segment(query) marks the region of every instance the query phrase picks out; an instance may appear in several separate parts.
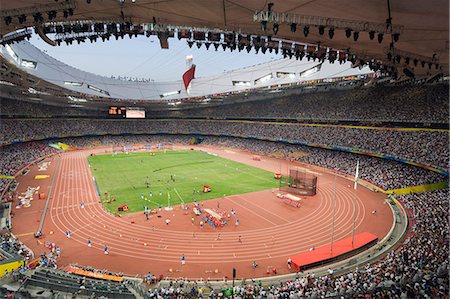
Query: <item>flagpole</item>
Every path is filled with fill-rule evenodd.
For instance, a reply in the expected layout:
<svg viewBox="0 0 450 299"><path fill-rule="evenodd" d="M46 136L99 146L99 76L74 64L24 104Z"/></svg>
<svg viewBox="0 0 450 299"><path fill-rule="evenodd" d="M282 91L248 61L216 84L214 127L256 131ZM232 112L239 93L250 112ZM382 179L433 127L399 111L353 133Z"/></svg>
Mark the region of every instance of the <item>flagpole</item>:
<svg viewBox="0 0 450 299"><path fill-rule="evenodd" d="M353 215L352 234L352 248L354 244L355 223L356 211L356 194L358 182L359 168L359 160L357 160L357 164L356 169L354 186L353 199Z"/></svg>
<svg viewBox="0 0 450 299"><path fill-rule="evenodd" d="M334 186L333 205L332 222L332 231L331 235L330 250L330 255L332 255L333 244L334 234L335 215L336 201L336 172L334 175Z"/></svg>

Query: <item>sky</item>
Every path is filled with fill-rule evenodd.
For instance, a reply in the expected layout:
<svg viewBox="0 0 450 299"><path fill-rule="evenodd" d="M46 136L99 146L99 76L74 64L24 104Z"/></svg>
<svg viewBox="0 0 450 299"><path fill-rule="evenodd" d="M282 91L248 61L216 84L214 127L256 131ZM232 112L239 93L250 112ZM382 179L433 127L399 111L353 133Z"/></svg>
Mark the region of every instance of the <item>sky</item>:
<svg viewBox="0 0 450 299"><path fill-rule="evenodd" d="M87 41L79 45L75 42L68 46L64 43L59 46L54 47L47 44L38 35L32 35L31 43L51 56L69 65L88 72L108 77L115 76L124 76L142 78L157 81L167 81L180 80L183 73L186 69L186 63L185 59L187 55L193 55L193 62L196 66L196 78L219 74L223 72L245 67L282 58L282 54L268 53L264 54L260 52L256 54L254 48L249 54L245 49L240 52L236 50L232 52L228 49L224 52L221 46L216 52L212 44L208 51L203 44L199 50L195 44L190 49L185 39L169 38L169 49L161 49L158 38L154 36L149 37L141 36L131 38L127 36L122 39L117 40L113 37L108 41L102 42L101 39L93 43Z"/></svg>
<svg viewBox="0 0 450 299"><path fill-rule="evenodd" d="M146 79L161 82L180 80L186 69L186 63L185 59L187 55L193 55L193 62L196 66L196 78L209 76L274 60L282 59L281 53L277 54L268 51L264 54L260 51L256 54L254 48L248 54L245 49L240 52L236 50L232 52L228 49L224 52L221 46L216 52L212 44L208 51L203 44L199 50L195 43L190 49L185 39L169 38L169 49L161 49L158 38L154 36L149 37L141 36L131 38L127 36L122 39L117 40L113 37L104 42L99 39L93 43L87 41L79 45L75 41L71 46L63 43L59 46L54 47L47 44L37 35L32 35L31 43L51 56L71 66L91 73L108 77L116 77L121 76ZM333 64L332 67L337 74L349 67L348 65Z"/></svg>

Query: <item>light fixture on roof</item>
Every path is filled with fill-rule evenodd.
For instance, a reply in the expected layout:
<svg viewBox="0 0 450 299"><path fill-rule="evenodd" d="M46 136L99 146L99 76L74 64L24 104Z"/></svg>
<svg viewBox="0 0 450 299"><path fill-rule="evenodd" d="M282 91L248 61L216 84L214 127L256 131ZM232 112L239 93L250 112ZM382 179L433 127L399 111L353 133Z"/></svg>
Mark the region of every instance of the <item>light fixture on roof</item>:
<svg viewBox="0 0 450 299"><path fill-rule="evenodd" d="M50 20L52 20L56 18L57 14L58 13L54 10L47 12L48 18Z"/></svg>
<svg viewBox="0 0 450 299"><path fill-rule="evenodd" d="M290 29L292 33L295 33L297 29L297 24L295 23L291 23L290 25Z"/></svg>
<svg viewBox="0 0 450 299"><path fill-rule="evenodd" d="M330 29L329 27L328 34L330 39L333 39L335 31L335 30L332 26Z"/></svg>
<svg viewBox="0 0 450 299"><path fill-rule="evenodd" d="M318 28L319 32L319 36L320 34L322 36L324 33L324 29L326 28L322 25L321 24Z"/></svg>
<svg viewBox="0 0 450 299"><path fill-rule="evenodd" d="M34 21L37 22L43 22L43 18L41 13L40 12L36 12L38 13L33 14Z"/></svg>
<svg viewBox="0 0 450 299"><path fill-rule="evenodd" d="M25 14L21 14L23 15L18 16L19 23L22 24L26 22L26 18L27 18Z"/></svg>
<svg viewBox="0 0 450 299"><path fill-rule="evenodd" d="M304 26L303 31L305 37L307 37L309 34L309 26Z"/></svg>
<svg viewBox="0 0 450 299"><path fill-rule="evenodd" d="M397 42L398 42L400 34L401 33L394 33L393 36L394 41Z"/></svg>
<svg viewBox="0 0 450 299"><path fill-rule="evenodd" d="M261 23L261 29L262 31L266 31L267 29L267 21L266 20L262 20Z"/></svg>
<svg viewBox="0 0 450 299"><path fill-rule="evenodd" d="M350 28L346 28L348 29L345 29L345 36L348 38L350 38L352 31Z"/></svg>
<svg viewBox="0 0 450 299"><path fill-rule="evenodd" d="M278 23L274 23L273 27L273 31L274 35L278 35L277 34L279 30L279 24Z"/></svg>
<svg viewBox="0 0 450 299"><path fill-rule="evenodd" d="M381 44L383 40L383 35L384 37L383 33L378 33L377 39L379 44L380 43Z"/></svg>
<svg viewBox="0 0 450 299"><path fill-rule="evenodd" d="M5 25L7 25L7 26L11 24L12 20L12 17L10 16L6 16L4 19Z"/></svg>

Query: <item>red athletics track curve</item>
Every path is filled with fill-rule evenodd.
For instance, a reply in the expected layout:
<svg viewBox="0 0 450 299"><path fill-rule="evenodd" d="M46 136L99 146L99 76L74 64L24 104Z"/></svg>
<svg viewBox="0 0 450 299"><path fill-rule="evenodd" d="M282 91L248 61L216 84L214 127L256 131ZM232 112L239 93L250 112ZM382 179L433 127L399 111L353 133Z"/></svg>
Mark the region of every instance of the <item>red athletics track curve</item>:
<svg viewBox="0 0 450 299"><path fill-rule="evenodd" d="M172 211L161 211L162 219L152 215L148 222L142 213L130 214L118 219L104 211L97 196L86 158L92 152L101 153L102 149L67 152L54 158L49 169L50 178L43 181L33 180L35 169L21 179L20 188L26 188L27 184L41 184L44 190L54 177L53 189L43 231L46 241L54 242L61 247L62 255L59 261L59 266L75 263L108 269L112 271L143 275L149 271L154 274L171 277L210 278L221 278L229 276L233 267L237 268L239 277L251 277L266 276L267 266L276 267L279 273L289 273L285 263L289 256L308 250L311 246L319 247L330 242L333 197L334 193L334 176L319 172L319 188L316 196L303 199L301 207L297 209L280 202L271 190L227 197L203 202L204 207L216 208L219 200L221 210L235 209L240 222L239 226L234 226L234 217L226 227L217 229L206 226L200 229L197 217L195 225L191 223L192 211L186 215L178 206ZM392 212L384 202L384 195L359 187L356 199L356 233L367 231L382 237L386 235L392 224ZM348 180L337 178L336 199L335 241L351 235L353 211L353 191ZM38 223L34 221L43 210L43 201L35 200L30 208L17 210L13 225L15 234L38 254L44 250L42 245L29 234L36 230ZM264 157L259 161L252 160L253 154L236 150L207 147L208 151L230 159L273 171L286 170L287 161ZM103 245L108 244L110 255L103 255ZM181 254L186 255L186 265L181 266ZM71 239L66 239L65 232L68 228L71 232ZM254 269L250 266L254 259L260 266ZM87 247L87 238L92 240L92 248ZM170 226L163 223L168 217L171 221ZM79 206L82 200L85 204L84 210ZM372 215L374 208L378 213ZM243 242L238 241L240 235Z"/></svg>

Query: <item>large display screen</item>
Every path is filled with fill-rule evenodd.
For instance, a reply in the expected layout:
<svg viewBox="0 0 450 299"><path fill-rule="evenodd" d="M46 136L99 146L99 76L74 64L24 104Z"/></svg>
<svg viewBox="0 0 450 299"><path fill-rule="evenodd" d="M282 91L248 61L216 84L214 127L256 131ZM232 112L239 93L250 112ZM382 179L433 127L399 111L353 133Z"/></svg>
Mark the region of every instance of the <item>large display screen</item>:
<svg viewBox="0 0 450 299"><path fill-rule="evenodd" d="M131 108L127 108L126 113L126 118L145 118L145 110L141 109Z"/></svg>
<svg viewBox="0 0 450 299"><path fill-rule="evenodd" d="M108 112L109 115L117 117L125 117L126 115L126 107L110 106Z"/></svg>

